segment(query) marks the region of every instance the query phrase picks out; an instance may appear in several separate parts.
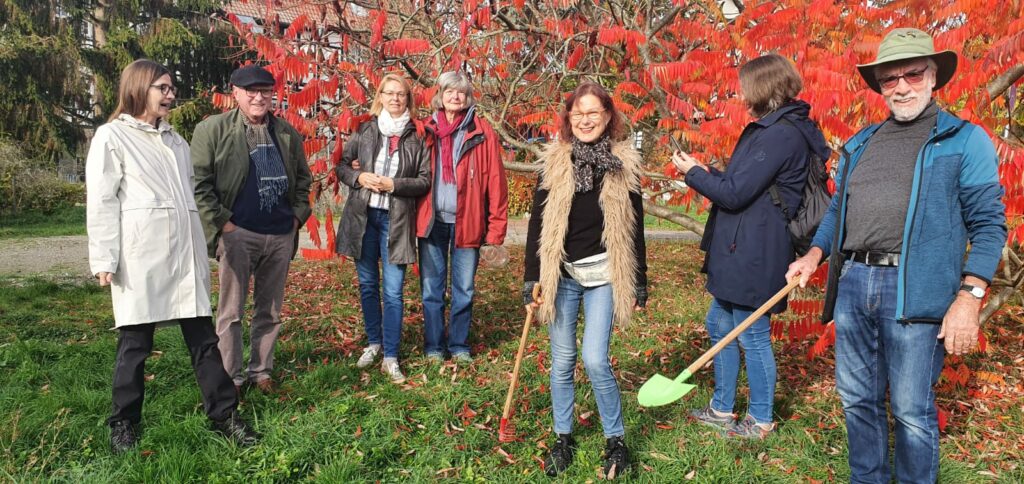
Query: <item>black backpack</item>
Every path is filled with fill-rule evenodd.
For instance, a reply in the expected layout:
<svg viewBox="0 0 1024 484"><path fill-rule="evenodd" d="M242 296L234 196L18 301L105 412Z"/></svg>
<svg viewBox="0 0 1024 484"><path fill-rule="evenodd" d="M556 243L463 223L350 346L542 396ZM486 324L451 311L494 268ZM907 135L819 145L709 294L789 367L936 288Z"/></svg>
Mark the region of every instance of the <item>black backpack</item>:
<svg viewBox="0 0 1024 484"><path fill-rule="evenodd" d="M812 150L807 163L807 176L802 192L802 200L795 212L788 208L779 194L777 186L773 183L769 188L769 192L772 202L781 209L785 218L788 222L788 228L793 247L798 257L805 255L808 251L814 235L830 204L832 196L828 187L829 174L826 164L827 160L824 160ZM792 125L790 121L782 117L780 121Z"/></svg>

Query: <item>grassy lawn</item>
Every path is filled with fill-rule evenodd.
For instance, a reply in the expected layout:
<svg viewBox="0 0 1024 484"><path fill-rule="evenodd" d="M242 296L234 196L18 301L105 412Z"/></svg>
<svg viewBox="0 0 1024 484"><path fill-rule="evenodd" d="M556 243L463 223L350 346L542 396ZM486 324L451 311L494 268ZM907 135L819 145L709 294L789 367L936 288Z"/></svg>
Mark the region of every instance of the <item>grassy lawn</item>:
<svg viewBox="0 0 1024 484"><path fill-rule="evenodd" d="M264 437L259 445L242 451L206 430L206 420L180 333L171 327L157 332L156 349L147 366L147 395L139 453L111 456L105 419L110 411L110 384L115 344L108 292L85 280L0 279L0 427L0 481L139 482L241 482L300 481L335 482L429 482L438 481L548 482L539 465L546 444L552 442L547 376L546 328L535 329L526 355L514 419L521 441L503 445L497 441L498 423L523 317L519 297L522 251L517 249L507 270L480 270L472 345L477 359L471 367L431 366L423 361L418 282L410 272L402 352L409 383L399 388L387 382L376 367L363 372L353 367L363 341L356 280L351 262L298 262L293 267L285 303L285 326L277 351L275 377L284 385L280 395L269 397L250 391L241 406ZM707 404L713 384L710 367L697 375L698 388L680 404L642 410L636 403L636 390L654 372L673 376L709 346L701 321L707 302L695 244L650 244L651 304L630 327L616 329L611 352L623 395L627 440L634 454L633 482L803 482L848 480L844 424L833 381L831 353L809 362L805 356L812 341L775 343L779 371L776 410L780 430L763 442L731 443L684 419L687 409ZM1013 309L987 328L989 353L967 357L966 364L979 375L964 387L942 389L939 404L952 412L942 442L941 482L1020 482L1024 477L1019 463L1024 452L1020 309ZM577 385L577 460L560 482L596 481L604 442L593 396L588 384ZM746 408L744 383L736 407L740 413Z"/></svg>
<svg viewBox="0 0 1024 484"><path fill-rule="evenodd" d="M74 206L59 209L50 214L45 214L37 212L30 212L14 215L6 215L0 218L0 239L9 238L19 238L76 235L86 235L86 212L84 206Z"/></svg>
<svg viewBox="0 0 1024 484"><path fill-rule="evenodd" d="M649 229L676 230L684 230L680 225L645 213L644 220L645 227ZM708 210L697 211L695 203L691 209L684 206L675 205L665 206L673 211L687 215L702 223L706 222L708 215Z"/></svg>

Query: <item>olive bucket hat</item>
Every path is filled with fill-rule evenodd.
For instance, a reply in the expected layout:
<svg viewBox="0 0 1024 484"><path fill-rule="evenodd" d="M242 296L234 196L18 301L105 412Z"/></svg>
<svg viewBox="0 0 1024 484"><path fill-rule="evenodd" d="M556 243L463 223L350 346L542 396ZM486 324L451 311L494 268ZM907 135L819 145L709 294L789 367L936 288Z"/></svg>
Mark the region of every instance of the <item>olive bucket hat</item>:
<svg viewBox="0 0 1024 484"><path fill-rule="evenodd" d="M933 91L943 87L954 75L957 65L957 54L950 50L935 52L933 38L923 31L912 28L898 28L889 32L881 42L875 61L857 66L862 77L872 90L880 93L881 89L875 75L874 67L891 62L919 58L932 58L937 65L936 82Z"/></svg>

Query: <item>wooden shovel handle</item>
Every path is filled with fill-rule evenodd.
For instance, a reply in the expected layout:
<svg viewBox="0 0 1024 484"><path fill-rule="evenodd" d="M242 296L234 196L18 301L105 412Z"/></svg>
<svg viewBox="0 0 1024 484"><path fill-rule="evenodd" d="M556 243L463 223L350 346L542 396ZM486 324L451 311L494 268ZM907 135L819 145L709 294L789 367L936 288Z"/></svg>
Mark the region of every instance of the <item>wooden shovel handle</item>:
<svg viewBox="0 0 1024 484"><path fill-rule="evenodd" d="M527 315L523 328L515 360L510 384L502 414L502 419L507 419L510 414L511 406L518 379L521 363L529 333L533 321L534 311L532 304L526 307ZM532 294L534 302L539 299L540 291L539 283L534 285Z"/></svg>
<svg viewBox="0 0 1024 484"><path fill-rule="evenodd" d="M784 287L763 304L742 322L700 357L685 370L683 374L691 375L701 368L725 347L733 341L771 308L790 293L793 289L799 285L799 277L795 277Z"/></svg>

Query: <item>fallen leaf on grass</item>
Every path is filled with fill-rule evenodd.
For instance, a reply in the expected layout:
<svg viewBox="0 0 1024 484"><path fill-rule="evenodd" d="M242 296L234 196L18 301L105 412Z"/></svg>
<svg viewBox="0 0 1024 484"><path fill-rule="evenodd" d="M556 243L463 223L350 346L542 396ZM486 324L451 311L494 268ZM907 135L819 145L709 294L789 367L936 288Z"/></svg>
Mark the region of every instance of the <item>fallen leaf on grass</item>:
<svg viewBox="0 0 1024 484"><path fill-rule="evenodd" d="M691 470L691 471L686 474L685 474L684 478L687 480L692 480L694 479L696 474L696 470Z"/></svg>
<svg viewBox="0 0 1024 484"><path fill-rule="evenodd" d="M673 459L663 454L655 452L649 452L649 455L654 458L659 460L666 461L673 461L676 459Z"/></svg>

